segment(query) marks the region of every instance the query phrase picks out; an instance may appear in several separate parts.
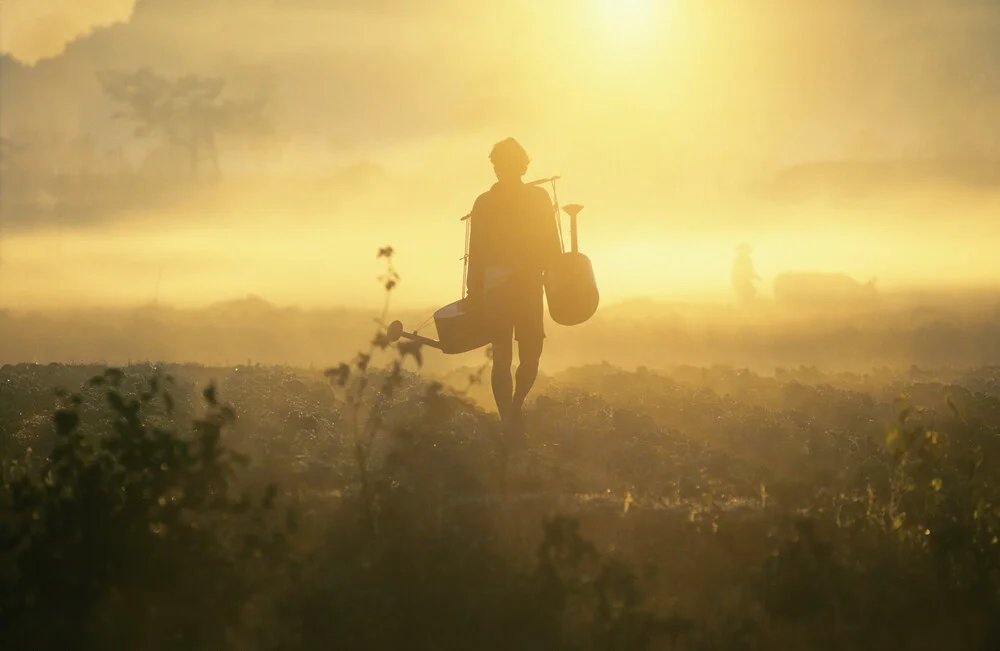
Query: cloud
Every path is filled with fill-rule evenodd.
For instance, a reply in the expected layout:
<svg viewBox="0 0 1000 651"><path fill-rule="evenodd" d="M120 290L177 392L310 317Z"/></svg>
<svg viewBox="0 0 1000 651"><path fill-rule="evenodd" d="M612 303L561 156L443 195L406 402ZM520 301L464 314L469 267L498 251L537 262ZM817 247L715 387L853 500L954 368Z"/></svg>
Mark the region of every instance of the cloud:
<svg viewBox="0 0 1000 651"><path fill-rule="evenodd" d="M42 59L59 55L72 40L90 33L95 28L128 21L134 9L135 0L4 0L0 5L0 53L8 54L21 62L32 65Z"/></svg>

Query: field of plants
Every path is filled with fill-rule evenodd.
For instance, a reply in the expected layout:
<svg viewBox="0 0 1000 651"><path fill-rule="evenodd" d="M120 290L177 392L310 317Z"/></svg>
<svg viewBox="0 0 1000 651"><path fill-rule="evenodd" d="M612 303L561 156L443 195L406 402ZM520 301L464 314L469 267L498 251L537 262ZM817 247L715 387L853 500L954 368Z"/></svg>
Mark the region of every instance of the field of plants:
<svg viewBox="0 0 1000 651"><path fill-rule="evenodd" d="M0 370L0 450L4 459L0 507L0 617L5 649L971 649L1000 649L1000 369L826 374L806 367L763 376L725 367L626 372L608 365L581 367L543 378L527 414L527 440L506 439L493 416L476 405L487 395L474 368L434 381L416 372L421 351L403 347L322 372L263 367L5 365Z"/></svg>

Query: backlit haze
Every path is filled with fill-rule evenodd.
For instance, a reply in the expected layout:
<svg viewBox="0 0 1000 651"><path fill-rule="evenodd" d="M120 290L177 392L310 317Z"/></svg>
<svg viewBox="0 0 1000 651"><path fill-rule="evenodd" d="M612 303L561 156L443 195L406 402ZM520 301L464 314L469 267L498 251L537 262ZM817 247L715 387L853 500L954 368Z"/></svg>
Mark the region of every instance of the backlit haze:
<svg viewBox="0 0 1000 651"><path fill-rule="evenodd" d="M976 0L932 1L514 0L495 2L372 0L7 0L0 5L0 133L5 139L0 232L0 306L12 308L147 304L198 305L255 294L280 305L370 307L380 304L378 246L393 245L402 281L394 300L406 307L438 306L460 297L464 214L494 179L486 156L494 142L511 135L523 142L533 160L527 179L560 174L559 200L582 204L579 245L593 260L605 305L640 297L730 302L729 269L737 244L750 242L765 299L776 274L788 270L842 271L863 282L874 276L883 290L992 285L1000 276L1000 200L1000 4ZM98 74L144 68L173 79L189 74L224 78L224 97L263 101L260 125L216 134L219 173L204 162L194 180L157 131L137 136L134 122L111 117L120 108L103 92ZM101 187L161 189L106 202ZM56 177L84 174L71 191ZM116 184L100 179L143 178Z"/></svg>

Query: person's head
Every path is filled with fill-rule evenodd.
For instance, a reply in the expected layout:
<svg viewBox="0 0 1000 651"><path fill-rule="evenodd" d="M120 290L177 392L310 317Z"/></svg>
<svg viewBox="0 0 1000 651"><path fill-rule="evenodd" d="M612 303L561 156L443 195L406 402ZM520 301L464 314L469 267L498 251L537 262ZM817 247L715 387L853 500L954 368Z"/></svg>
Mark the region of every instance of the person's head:
<svg viewBox="0 0 1000 651"><path fill-rule="evenodd" d="M519 180L526 172L530 160L527 153L521 145L512 137L501 141L494 146L489 157L499 181L508 181Z"/></svg>

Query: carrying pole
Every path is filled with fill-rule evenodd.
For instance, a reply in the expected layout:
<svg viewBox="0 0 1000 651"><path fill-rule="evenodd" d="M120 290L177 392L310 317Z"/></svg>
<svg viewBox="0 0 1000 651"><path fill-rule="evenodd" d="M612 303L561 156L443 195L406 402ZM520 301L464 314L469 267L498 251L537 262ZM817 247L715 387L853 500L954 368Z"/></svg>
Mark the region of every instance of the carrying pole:
<svg viewBox="0 0 1000 651"><path fill-rule="evenodd" d="M461 298L464 299L467 297L467 287L469 263L469 252L471 232L471 213L462 219L465 221L465 245L463 258L463 272Z"/></svg>
<svg viewBox="0 0 1000 651"><path fill-rule="evenodd" d="M557 227L560 243L560 248L561 252L565 253L565 246L561 220L561 212L556 189L556 180L561 177L556 176L546 180L551 183L553 197L555 218L557 223Z"/></svg>

